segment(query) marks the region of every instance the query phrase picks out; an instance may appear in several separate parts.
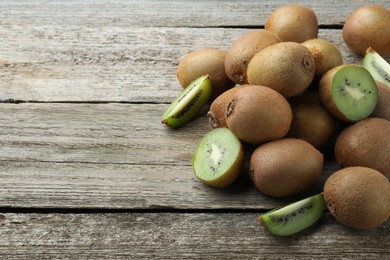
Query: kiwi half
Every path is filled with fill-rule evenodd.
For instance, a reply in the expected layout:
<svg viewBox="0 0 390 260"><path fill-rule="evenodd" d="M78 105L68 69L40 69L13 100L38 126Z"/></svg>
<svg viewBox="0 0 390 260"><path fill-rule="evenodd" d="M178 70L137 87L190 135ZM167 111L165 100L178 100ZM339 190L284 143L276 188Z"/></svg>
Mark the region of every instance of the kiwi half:
<svg viewBox="0 0 390 260"><path fill-rule="evenodd" d="M208 75L200 77L191 83L182 92L170 105L163 114L162 119L162 123L167 125L173 128L178 128L191 121L196 117L205 104L207 104L211 97L212 92L212 88L210 79Z"/></svg>
<svg viewBox="0 0 390 260"><path fill-rule="evenodd" d="M341 120L348 122L355 122L363 119L369 116L375 108L378 98L378 90L375 82L368 70L361 66L351 64L338 66L325 73L319 84L319 92L321 101L332 115Z"/></svg>
<svg viewBox="0 0 390 260"><path fill-rule="evenodd" d="M205 134L198 143L194 155L192 163L194 174L203 182L208 185L219 188L223 188L231 184L240 174L243 167L244 159L244 153L243 146L239 139L227 128L216 128Z"/></svg>
<svg viewBox="0 0 390 260"><path fill-rule="evenodd" d="M272 210L262 215L258 218L261 224L272 234L280 236L287 236L292 235L301 231L307 228L312 225L322 216L324 211L326 207L324 198L322 194L318 194L313 196L312 196L288 205L284 207L277 209Z"/></svg>
<svg viewBox="0 0 390 260"><path fill-rule="evenodd" d="M370 72L374 79L385 84L386 85L390 87L390 64L380 55L372 48L370 46L367 50L365 55L363 59L363 66Z"/></svg>

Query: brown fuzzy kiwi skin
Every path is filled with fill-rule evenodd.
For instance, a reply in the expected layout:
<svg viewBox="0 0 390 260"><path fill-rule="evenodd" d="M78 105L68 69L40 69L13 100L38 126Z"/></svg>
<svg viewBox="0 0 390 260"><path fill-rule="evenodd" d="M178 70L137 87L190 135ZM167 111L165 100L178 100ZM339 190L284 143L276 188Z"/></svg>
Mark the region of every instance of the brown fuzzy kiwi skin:
<svg viewBox="0 0 390 260"><path fill-rule="evenodd" d="M287 98L297 95L309 87L313 80L315 71L315 64L314 57L308 49L301 44L293 42L282 42L269 46L258 53L253 57L248 66L247 74L249 84L256 85L261 85L269 87L277 91Z"/></svg>
<svg viewBox="0 0 390 260"><path fill-rule="evenodd" d="M345 65L341 65L335 67L324 74L319 83L318 89L321 102L326 108L329 112L331 114L335 117L345 122L351 122L351 120L347 118L339 111L332 98L331 90L332 82L334 75Z"/></svg>
<svg viewBox="0 0 390 260"><path fill-rule="evenodd" d="M274 10L267 20L265 24L265 29L274 33L284 42L289 42L289 41L301 43L309 39L316 38L318 33L318 21L316 15L313 10L304 6L296 5L284 5Z"/></svg>
<svg viewBox="0 0 390 260"><path fill-rule="evenodd" d="M349 227L356 229L370 229L375 228L383 224L390 216L390 184L387 178L377 171L373 169L365 167L349 167L340 170L332 174L325 183L323 192L327 207L332 215L341 223Z"/></svg>
<svg viewBox="0 0 390 260"><path fill-rule="evenodd" d="M390 176L390 169L389 165L390 159L390 121L380 118L366 118L344 129L337 138L335 146L335 158L337 162L345 167L356 166L362 166L374 169L386 176Z"/></svg>
<svg viewBox="0 0 390 260"><path fill-rule="evenodd" d="M252 154L250 161L250 175L257 189L268 196L279 197L283 197L293 195L306 190L315 184L319 180L323 165L324 158L320 152L306 141L300 139L290 138L285 138L278 140L269 142L259 146Z"/></svg>
<svg viewBox="0 0 390 260"><path fill-rule="evenodd" d="M337 120L332 116L328 112L321 102L318 93L313 90L306 90L301 94L290 99L289 100L293 114L293 118L289 132L286 137L302 139L308 142L316 148L321 149L326 146L330 146L331 141L336 132L338 124Z"/></svg>
<svg viewBox="0 0 390 260"><path fill-rule="evenodd" d="M380 55L384 56L390 53L390 10L383 6L375 5L369 4L371 5L365 5L358 8L348 17L343 27L342 34L344 40L347 46L354 52L362 56L364 56L368 47L374 48Z"/></svg>
<svg viewBox="0 0 390 260"><path fill-rule="evenodd" d="M230 79L238 84L248 84L247 75L247 68L249 63L253 56L261 50L269 46L280 42L280 40L274 33L261 29L257 30L251 31L243 35L234 41L227 53L225 60L225 69L227 74Z"/></svg>
<svg viewBox="0 0 390 260"><path fill-rule="evenodd" d="M244 142L252 144L258 144L273 140L279 139L283 137L288 133L292 119L292 113L291 108L287 100L280 94L274 90L263 86L252 85L247 87L239 89L230 100L225 113L227 126L238 138Z"/></svg>
<svg viewBox="0 0 390 260"><path fill-rule="evenodd" d="M216 128L227 127L226 121L226 117L225 115L227 107L233 96L236 91L249 85L245 84L243 85L238 85L224 92L212 101L209 111L207 112L207 116L210 124L212 128Z"/></svg>
<svg viewBox="0 0 390 260"><path fill-rule="evenodd" d="M236 84L230 80L226 73L225 68L225 59L227 52L223 50L216 49L210 48L206 48L193 51L184 56L184 57L179 63L177 70L177 77L182 88L186 88L190 83L201 76L208 74L210 78L212 86L212 98L215 98L225 91L233 87Z"/></svg>
<svg viewBox="0 0 390 260"><path fill-rule="evenodd" d="M344 63L343 58L341 52L335 45L330 42L320 38L312 39L306 41L301 44L306 47L307 47L314 57L315 63L315 72L314 81L318 82L321 78L323 74L324 74L331 69Z"/></svg>
<svg viewBox="0 0 390 260"><path fill-rule="evenodd" d="M378 88L378 101L376 106L373 112L370 116L371 117L376 117L385 119L389 121L390 121L390 87L389 87L382 83L376 80L376 84Z"/></svg>

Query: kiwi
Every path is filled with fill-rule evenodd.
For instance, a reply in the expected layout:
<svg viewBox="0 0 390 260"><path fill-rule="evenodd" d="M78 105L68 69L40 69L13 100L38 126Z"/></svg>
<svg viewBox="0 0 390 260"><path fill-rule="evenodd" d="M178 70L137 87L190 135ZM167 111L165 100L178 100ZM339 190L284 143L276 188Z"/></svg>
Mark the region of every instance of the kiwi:
<svg viewBox="0 0 390 260"><path fill-rule="evenodd" d="M226 91L220 95L215 99L213 101L207 114L209 121L210 125L214 128L225 127L227 127L225 115L228 104L236 91L241 88L245 87L250 85L243 84L245 85L238 85Z"/></svg>
<svg viewBox="0 0 390 260"><path fill-rule="evenodd" d="M304 91L313 81L315 70L315 61L313 56L309 50L301 44L293 42L282 42L269 46L258 53L253 57L248 66L247 74L249 84L254 85L262 85L273 89L277 91L287 98L294 96Z"/></svg>
<svg viewBox="0 0 390 260"><path fill-rule="evenodd" d="M225 68L225 63L226 51L216 49L208 48L204 49L196 50L189 53L181 60L178 66L177 71L177 77L181 86L185 88L193 81L199 77L208 74L210 78L212 86L212 98L215 98L228 89L229 89L236 84L230 80L226 73Z"/></svg>
<svg viewBox="0 0 390 260"><path fill-rule="evenodd" d="M283 197L293 195L306 190L318 181L321 173L324 159L322 154L314 147L304 140L291 138L284 138L279 140L271 141L259 146L252 154L250 160L250 176L257 189L266 195L276 197Z"/></svg>
<svg viewBox="0 0 390 260"><path fill-rule="evenodd" d="M363 120L345 128L338 137L335 146L335 158L338 163L346 167L353 166L362 166L372 168L380 172L386 176L390 176L390 169L389 165L390 159L390 121L379 118L367 118Z"/></svg>
<svg viewBox="0 0 390 260"><path fill-rule="evenodd" d="M225 60L225 69L227 74L230 79L238 84L248 84L247 75L247 67L250 61L255 54L266 47L274 44L280 42L280 40L274 33L261 29L257 30L251 31L243 35L234 41L227 53Z"/></svg>
<svg viewBox="0 0 390 260"><path fill-rule="evenodd" d="M378 89L378 101L376 106L373 112L370 116L371 117L377 117L385 119L389 121L390 121L390 87L389 87L384 84L380 82L376 81L376 82Z"/></svg>
<svg viewBox="0 0 390 260"><path fill-rule="evenodd" d="M194 154L192 163L194 174L203 182L208 185L219 188L224 188L231 184L240 174L242 170L244 161L244 153L243 146L239 139L227 128L216 128L205 134L198 143Z"/></svg>
<svg viewBox="0 0 390 260"><path fill-rule="evenodd" d="M342 30L342 36L347 46L354 52L364 57L367 48L370 47L374 48L380 55L385 55L390 54L390 10L383 6L375 5L369 4L371 5L365 5L358 8L347 18Z"/></svg>
<svg viewBox="0 0 390 260"><path fill-rule="evenodd" d="M320 219L324 212L326 208L324 198L322 194L319 194L312 196L290 204L281 208L272 210L262 215L258 218L260 222L271 234L279 236L287 236L295 234L304 230L311 226L315 223Z"/></svg>
<svg viewBox="0 0 390 260"><path fill-rule="evenodd" d="M231 98L226 109L226 123L229 129L241 140L247 143L255 144L259 144L264 142L282 138L287 134L292 120L292 112L289 104L283 96L274 90L262 86L252 85L237 90Z"/></svg>
<svg viewBox="0 0 390 260"><path fill-rule="evenodd" d="M334 117L330 115L326 108L322 105L317 91L311 90L307 90L297 96L293 97L289 100L293 114L293 119L287 137L302 139L308 142L316 148L321 149L326 147L330 147L333 138L336 134L336 130L338 126L338 122Z"/></svg>
<svg viewBox="0 0 390 260"><path fill-rule="evenodd" d="M343 58L341 52L335 45L330 42L320 38L312 39L306 41L301 44L306 47L307 47L314 57L315 63L315 74L314 79L317 83L321 79L322 75L331 69L335 67L343 64Z"/></svg>
<svg viewBox="0 0 390 260"><path fill-rule="evenodd" d="M350 64L348 65L341 65L334 68L324 74L319 84L319 92L321 101L331 114L342 121L349 122L355 122L363 119L369 116L375 108L378 98L378 90L374 80L370 73L363 67L358 65L357 65Z"/></svg>
<svg viewBox="0 0 390 260"><path fill-rule="evenodd" d="M370 46L367 50L365 55L363 59L363 66L370 72L374 79L390 87L390 64L372 48Z"/></svg>
<svg viewBox="0 0 390 260"><path fill-rule="evenodd" d="M273 11L269 18L267 20L265 24L265 29L274 33L284 42L296 42L301 43L309 39L316 38L318 33L318 21L316 15L313 10L304 6L296 5L286 5L280 7Z"/></svg>
<svg viewBox="0 0 390 260"><path fill-rule="evenodd" d="M368 229L375 228L383 224L390 216L390 184L387 178L377 171L366 167L348 167L340 170L334 173L326 180L323 192L327 207L332 215L341 223L346 226L356 229Z"/></svg>
<svg viewBox="0 0 390 260"><path fill-rule="evenodd" d="M173 128L178 128L193 120L198 115L200 111L209 101L211 96L212 90L211 82L208 75L200 77L191 83L182 92L170 105L163 114L162 119L162 123L167 125Z"/></svg>

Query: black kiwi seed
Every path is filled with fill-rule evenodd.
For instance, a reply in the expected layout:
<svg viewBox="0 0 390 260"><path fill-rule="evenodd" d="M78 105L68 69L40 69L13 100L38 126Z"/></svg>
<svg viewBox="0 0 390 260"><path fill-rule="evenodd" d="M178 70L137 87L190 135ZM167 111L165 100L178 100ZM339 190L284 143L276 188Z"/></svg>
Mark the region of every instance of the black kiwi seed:
<svg viewBox="0 0 390 260"><path fill-rule="evenodd" d="M194 105L198 101L200 96L201 96L203 91L201 90L196 96L190 104L186 106L186 108L184 109L179 113L172 118L178 119L182 117L188 113Z"/></svg>
<svg viewBox="0 0 390 260"><path fill-rule="evenodd" d="M243 146L238 138L227 128L216 128L204 135L197 145L197 146L193 159L193 169L196 176L206 184L219 188L223 188L231 184L238 176L241 172L244 161L244 153Z"/></svg>
<svg viewBox="0 0 390 260"><path fill-rule="evenodd" d="M376 71L385 81L390 82L390 76L386 71L381 68L383 67L378 66L376 62L374 61L372 61L371 64L372 66Z"/></svg>

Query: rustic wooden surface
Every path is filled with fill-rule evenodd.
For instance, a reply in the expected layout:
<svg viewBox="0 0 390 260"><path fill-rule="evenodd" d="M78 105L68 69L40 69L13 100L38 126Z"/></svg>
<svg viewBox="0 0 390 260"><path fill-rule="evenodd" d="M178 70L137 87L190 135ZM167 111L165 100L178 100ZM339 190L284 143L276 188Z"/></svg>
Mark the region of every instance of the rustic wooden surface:
<svg viewBox="0 0 390 260"><path fill-rule="evenodd" d="M152 258L173 259L191 258L214 259L276 259L287 258L384 259L390 255L390 221L375 230L357 231L340 226L328 213L311 229L290 238L274 237L265 232L257 222L257 216L261 213L307 195L320 192L327 177L340 167L328 157L320 182L305 194L283 199L275 199L264 196L254 188L246 173L231 187L225 190L218 190L205 186L194 177L191 167L192 153L199 138L211 129L204 114L190 124L178 130L169 129L160 124L160 118L167 105L181 91L175 75L178 62L187 52L204 47L228 49L232 41L249 30L263 27L266 19L274 9L286 3L298 3L313 8L318 16L320 27L319 36L339 46L346 63L360 63L362 59L346 48L341 36L341 28L347 16L358 6L362 5L362 1L244 1L105 1L101 0L73 1L20 1L2 0L0 4L0 169L0 259L148 259ZM389 0L364 2L381 4L390 8Z"/></svg>

